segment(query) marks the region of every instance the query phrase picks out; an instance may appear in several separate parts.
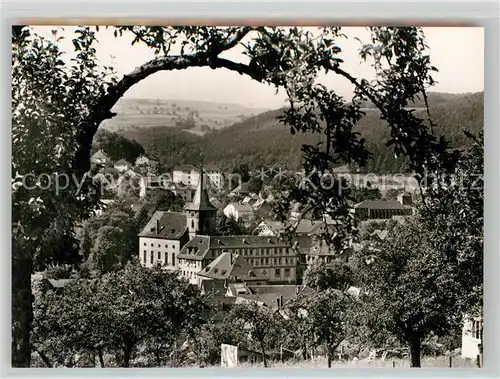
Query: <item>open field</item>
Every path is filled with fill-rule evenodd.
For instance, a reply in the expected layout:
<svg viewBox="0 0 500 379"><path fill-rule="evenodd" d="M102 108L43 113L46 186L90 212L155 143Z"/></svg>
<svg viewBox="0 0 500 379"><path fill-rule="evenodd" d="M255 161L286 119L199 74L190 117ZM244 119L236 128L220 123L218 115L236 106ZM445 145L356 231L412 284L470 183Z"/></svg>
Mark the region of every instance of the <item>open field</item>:
<svg viewBox="0 0 500 379"><path fill-rule="evenodd" d="M227 127L250 117L266 111L266 109L252 108L236 104L229 104L195 101L152 99L136 99L122 98L112 110L118 114L112 119L106 120L101 127L111 131L118 131L139 128L145 128L157 126L178 127L198 134Z"/></svg>

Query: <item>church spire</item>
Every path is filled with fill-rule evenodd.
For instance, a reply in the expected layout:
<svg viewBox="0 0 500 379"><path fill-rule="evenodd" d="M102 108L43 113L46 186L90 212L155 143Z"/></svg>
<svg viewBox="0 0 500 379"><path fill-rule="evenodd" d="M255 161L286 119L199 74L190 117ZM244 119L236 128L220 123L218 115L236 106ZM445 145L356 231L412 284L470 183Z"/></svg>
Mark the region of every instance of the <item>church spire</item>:
<svg viewBox="0 0 500 379"><path fill-rule="evenodd" d="M200 168L200 172L199 179L197 187L192 203L186 205L185 209L191 211L212 211L218 209L210 203L208 194L204 186L204 179L203 166L201 163Z"/></svg>

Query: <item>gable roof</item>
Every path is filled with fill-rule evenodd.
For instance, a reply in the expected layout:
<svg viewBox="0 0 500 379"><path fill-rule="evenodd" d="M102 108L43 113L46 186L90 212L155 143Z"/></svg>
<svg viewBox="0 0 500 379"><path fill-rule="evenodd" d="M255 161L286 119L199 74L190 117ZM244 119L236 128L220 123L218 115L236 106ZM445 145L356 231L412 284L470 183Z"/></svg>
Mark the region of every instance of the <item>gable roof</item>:
<svg viewBox="0 0 500 379"><path fill-rule="evenodd" d="M246 203L233 202L227 205L229 206L226 207L233 206L236 211L244 213L252 213L253 211L253 207Z"/></svg>
<svg viewBox="0 0 500 379"><path fill-rule="evenodd" d="M184 164L186 165L181 165L174 167L173 171L192 171L192 170L196 171L198 170L194 165L188 164Z"/></svg>
<svg viewBox="0 0 500 379"><path fill-rule="evenodd" d="M121 159L114 163L115 166L120 165L126 165L131 167L133 165L124 159Z"/></svg>
<svg viewBox="0 0 500 379"><path fill-rule="evenodd" d="M215 279L225 280L230 278L235 280L239 279L244 281L253 280L263 280L267 278L256 273L251 265L238 255L230 253L223 253L197 274L200 276Z"/></svg>
<svg viewBox="0 0 500 379"><path fill-rule="evenodd" d="M206 172L207 171L221 171L219 172L223 171L216 165L212 164L208 164L203 166Z"/></svg>
<svg viewBox="0 0 500 379"><path fill-rule="evenodd" d="M240 295L240 296L259 300L271 308L277 308L278 306L277 300L282 297L283 303L284 305L290 300L294 298L297 294L304 291L306 292L312 292L311 288L300 285L249 285L250 290L252 291L252 295Z"/></svg>
<svg viewBox="0 0 500 379"><path fill-rule="evenodd" d="M353 207L356 209L365 209L363 208L370 209L406 209L410 208L409 206L405 206L400 203L399 201L387 200L368 200L357 204Z"/></svg>
<svg viewBox="0 0 500 379"><path fill-rule="evenodd" d="M93 154L91 158L92 159L109 159L109 158L104 152L101 148L100 150Z"/></svg>
<svg viewBox="0 0 500 379"><path fill-rule="evenodd" d="M271 231L272 233L276 233L276 234L284 231L285 227L283 223L279 221L269 220L264 220L259 224L257 228L259 228L261 232L263 231L264 227L265 227Z"/></svg>
<svg viewBox="0 0 500 379"><path fill-rule="evenodd" d="M210 243L210 236L197 235L183 246L177 258L186 258L194 260L203 260L209 249Z"/></svg>
<svg viewBox="0 0 500 379"><path fill-rule="evenodd" d="M210 293L214 295L215 296L222 296L226 294L226 289L223 281L206 279L201 281L200 285L200 289L206 294Z"/></svg>
<svg viewBox="0 0 500 379"><path fill-rule="evenodd" d="M187 221L186 216L182 213L176 212L156 211L143 229L139 235L139 237L150 237L164 239L172 239L174 240L179 239L187 232ZM157 234L157 225L160 228Z"/></svg>
<svg viewBox="0 0 500 379"><path fill-rule="evenodd" d="M252 235L218 236L213 236L197 235L184 246L179 254L179 258L185 258L195 260L203 260L210 249L215 249L248 248L282 247L290 247L289 243L275 236L256 236Z"/></svg>

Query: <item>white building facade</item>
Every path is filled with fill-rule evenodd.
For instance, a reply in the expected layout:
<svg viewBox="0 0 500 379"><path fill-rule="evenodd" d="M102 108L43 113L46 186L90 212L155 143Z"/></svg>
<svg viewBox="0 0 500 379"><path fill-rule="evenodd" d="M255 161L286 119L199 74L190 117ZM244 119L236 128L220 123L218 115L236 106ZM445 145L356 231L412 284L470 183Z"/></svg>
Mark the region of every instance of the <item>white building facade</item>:
<svg viewBox="0 0 500 379"><path fill-rule="evenodd" d="M200 170L196 167L192 165L185 165L174 168L172 175L172 179L174 183L182 183L188 186L193 186L197 188L200 177ZM205 178L205 180L208 180L210 185L217 188L221 188L223 184L223 175L221 170L217 166L209 165L203 167Z"/></svg>

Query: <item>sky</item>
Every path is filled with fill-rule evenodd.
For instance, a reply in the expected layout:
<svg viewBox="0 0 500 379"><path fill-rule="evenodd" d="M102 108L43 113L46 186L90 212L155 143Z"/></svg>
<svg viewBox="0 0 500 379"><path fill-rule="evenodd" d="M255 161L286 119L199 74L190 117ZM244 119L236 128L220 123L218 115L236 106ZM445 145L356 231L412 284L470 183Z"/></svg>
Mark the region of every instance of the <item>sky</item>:
<svg viewBox="0 0 500 379"><path fill-rule="evenodd" d="M135 85L123 96L127 98L136 98L207 101L225 103L234 103L251 107L272 109L284 106L286 98L283 93L276 93L276 88L255 81L247 77L224 69L212 70L208 68L190 68L186 70L163 72L157 73ZM432 76L439 83L431 89L437 92L460 93L484 91L484 29L479 27L423 27L429 48L431 63L440 71ZM125 34L120 38L114 38L112 29L101 28L98 34L97 55L102 64L108 65L112 64L120 77L154 57L153 51L142 44L131 46L132 34ZM342 68L356 77L369 79L373 78L373 69L367 64L361 62L358 53L360 43L354 37L368 43L369 33L364 27L346 27L341 29L348 38L339 40L338 44L343 51L339 55L344 61ZM349 98L352 96L352 86L348 81L333 74L321 77L320 81L340 94ZM64 51L72 51L71 36L75 26L65 26L57 33L66 37L61 43ZM242 55L240 47L236 47L220 56L247 64L246 57ZM33 28L39 33L51 37L51 31L58 27L50 26L37 26Z"/></svg>

